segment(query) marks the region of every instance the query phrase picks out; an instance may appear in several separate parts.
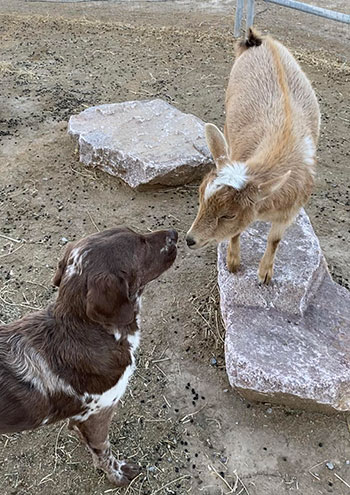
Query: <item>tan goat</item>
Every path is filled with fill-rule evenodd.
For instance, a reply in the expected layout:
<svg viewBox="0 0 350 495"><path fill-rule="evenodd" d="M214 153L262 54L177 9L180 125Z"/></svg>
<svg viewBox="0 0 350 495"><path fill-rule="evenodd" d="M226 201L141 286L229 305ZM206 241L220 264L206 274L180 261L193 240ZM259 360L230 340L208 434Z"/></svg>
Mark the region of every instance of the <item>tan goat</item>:
<svg viewBox="0 0 350 495"><path fill-rule="evenodd" d="M206 139L217 167L204 178L199 190L200 204L196 219L186 237L187 245L193 249L199 248L212 241L218 242L230 238L226 264L231 272L236 272L240 263L240 234L255 220L272 222L265 253L259 264L258 276L261 283L269 283L273 274L273 264L278 245L286 229L294 220L299 210L308 200L313 186L315 169L315 155L320 123L320 114L317 99L309 81L294 58L283 45L269 37L261 37L255 30L250 30L247 40L238 46L236 52L237 57L231 72L226 95L226 121L223 135L213 124L206 124Z"/></svg>

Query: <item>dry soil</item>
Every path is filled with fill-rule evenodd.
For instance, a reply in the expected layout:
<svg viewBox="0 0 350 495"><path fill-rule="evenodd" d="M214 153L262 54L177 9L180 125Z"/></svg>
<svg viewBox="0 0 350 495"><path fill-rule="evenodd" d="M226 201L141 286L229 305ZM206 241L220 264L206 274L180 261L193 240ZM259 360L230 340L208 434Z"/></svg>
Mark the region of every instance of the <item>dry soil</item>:
<svg viewBox="0 0 350 495"><path fill-rule="evenodd" d="M136 193L106 174L86 169L78 162L75 146L66 133L68 116L96 104L160 97L186 111L223 126L224 90L233 59L233 2L106 2L72 3L0 0L0 158L0 320L4 323L45 305L56 296L51 282L58 259L63 251L65 242L122 222L143 231L172 226L180 232L180 251L174 267L147 289L144 300L142 344L137 371L112 425L111 440L116 455L139 461L144 469L129 489L114 490L101 473L93 470L90 457L62 423L32 432L0 437L0 492L7 495L141 494L214 495L233 493L244 495L325 494L350 494L350 421L345 415L326 416L244 401L230 389L225 373L223 347L224 331L220 319L216 281L216 255L214 247L193 255L184 249L184 235L193 220L197 206L196 186ZM289 46L313 82L323 112L317 183L307 209L335 280L350 289L350 142L350 73L349 64L350 34L347 26L258 2L256 24L263 32L268 31ZM350 13L347 0L329 2L313 2ZM327 469L326 462L334 463L335 469Z"/></svg>

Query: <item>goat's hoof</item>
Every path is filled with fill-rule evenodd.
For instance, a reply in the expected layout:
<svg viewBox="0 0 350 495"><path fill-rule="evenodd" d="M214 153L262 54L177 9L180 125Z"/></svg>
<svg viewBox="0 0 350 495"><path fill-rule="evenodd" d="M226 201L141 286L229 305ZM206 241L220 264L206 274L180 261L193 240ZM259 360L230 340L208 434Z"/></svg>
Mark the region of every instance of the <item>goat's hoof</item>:
<svg viewBox="0 0 350 495"><path fill-rule="evenodd" d="M261 269L259 268L258 274L259 284L262 285L269 285L273 275L273 267L266 269Z"/></svg>
<svg viewBox="0 0 350 495"><path fill-rule="evenodd" d="M140 466L135 464L124 461L120 461L114 460L112 469L107 473L108 478L114 485L118 487L127 486L140 472Z"/></svg>
<svg viewBox="0 0 350 495"><path fill-rule="evenodd" d="M228 269L231 273L235 273L239 270L240 264L240 260L227 260L227 265Z"/></svg>

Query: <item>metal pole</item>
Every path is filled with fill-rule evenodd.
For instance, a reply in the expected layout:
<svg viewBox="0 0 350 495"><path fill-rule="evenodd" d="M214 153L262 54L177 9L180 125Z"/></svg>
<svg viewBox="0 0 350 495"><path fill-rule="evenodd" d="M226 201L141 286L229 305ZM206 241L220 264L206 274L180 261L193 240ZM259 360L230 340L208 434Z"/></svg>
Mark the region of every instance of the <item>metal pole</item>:
<svg viewBox="0 0 350 495"><path fill-rule="evenodd" d="M240 35L240 31L242 20L243 14L244 0L237 0L236 9L235 21L234 28L234 37L239 37Z"/></svg>
<svg viewBox="0 0 350 495"><path fill-rule="evenodd" d="M279 5L295 9L312 14L336 21L345 23L350 24L350 15L318 7L301 2L294 0L264 0L265 2Z"/></svg>
<svg viewBox="0 0 350 495"><path fill-rule="evenodd" d="M247 7L246 24L246 28L248 32L248 28L249 28L253 25L254 19L254 0L248 0L247 3Z"/></svg>

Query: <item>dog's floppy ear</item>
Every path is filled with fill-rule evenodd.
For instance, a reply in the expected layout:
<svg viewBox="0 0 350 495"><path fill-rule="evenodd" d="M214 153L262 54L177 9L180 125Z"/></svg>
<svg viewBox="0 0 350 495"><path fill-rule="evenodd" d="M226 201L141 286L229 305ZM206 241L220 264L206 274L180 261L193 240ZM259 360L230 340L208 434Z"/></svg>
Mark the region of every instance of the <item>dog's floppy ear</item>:
<svg viewBox="0 0 350 495"><path fill-rule="evenodd" d="M108 273L100 273L89 278L88 283L87 301L86 308L86 313L89 318L94 321L109 326L124 326L132 323L134 316L134 306L131 302L128 295L128 283L123 277Z"/></svg>
<svg viewBox="0 0 350 495"><path fill-rule="evenodd" d="M52 282L55 286L59 287L65 270L68 259L74 246L74 242L73 244L72 242L67 245L63 258L59 261L57 269Z"/></svg>

